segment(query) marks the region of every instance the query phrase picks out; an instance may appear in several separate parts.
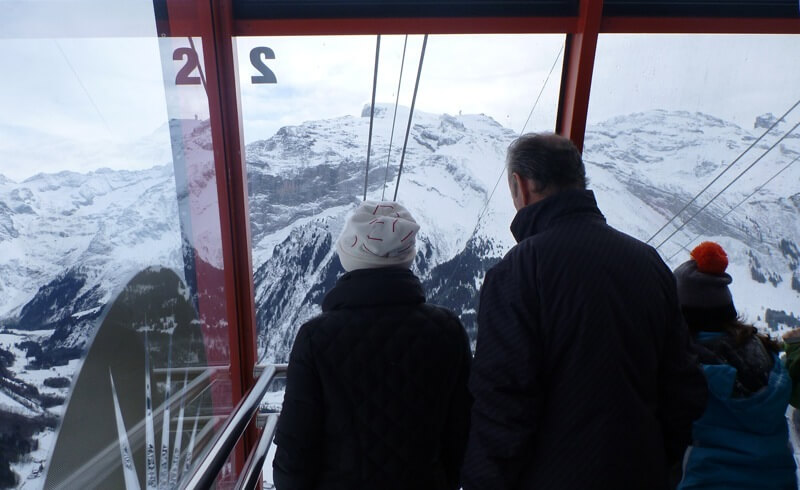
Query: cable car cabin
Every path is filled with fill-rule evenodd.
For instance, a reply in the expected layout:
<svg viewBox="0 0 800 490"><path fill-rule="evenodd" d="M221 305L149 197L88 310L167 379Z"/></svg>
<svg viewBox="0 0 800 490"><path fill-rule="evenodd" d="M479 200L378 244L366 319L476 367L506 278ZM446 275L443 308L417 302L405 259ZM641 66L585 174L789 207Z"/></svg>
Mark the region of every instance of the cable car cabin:
<svg viewBox="0 0 800 490"><path fill-rule="evenodd" d="M654 246L671 268L684 261L693 246L710 237L729 250L736 302L747 319L773 335L800 325L800 60L800 18L797 1L691 0L312 1L245 0L221 1L164 0L119 3L84 0L51 3L10 0L0 16L0 175L0 488L272 488L270 442L282 399L282 374L299 327L319 312L321 300L342 272L333 247L347 215L364 199L401 201L421 224L414 267L431 301L456 311L475 342L478 293L484 273L515 244L508 228L514 213L505 179L505 151L511 141L525 132L555 132L568 137L582 150L588 178L609 224Z"/></svg>

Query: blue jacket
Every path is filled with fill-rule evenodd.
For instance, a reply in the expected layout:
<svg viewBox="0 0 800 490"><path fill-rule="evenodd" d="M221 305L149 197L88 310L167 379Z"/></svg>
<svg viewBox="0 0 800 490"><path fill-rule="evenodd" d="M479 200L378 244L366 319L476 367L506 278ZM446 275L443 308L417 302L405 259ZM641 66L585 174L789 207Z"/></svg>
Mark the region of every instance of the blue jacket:
<svg viewBox="0 0 800 490"><path fill-rule="evenodd" d="M787 371L776 355L767 386L747 398L735 398L731 396L737 373L736 369L727 364L703 365L709 388L708 404L705 413L693 426L693 443L685 457L684 476L678 489L796 489L795 464L789 440L785 414L791 393L792 383Z"/></svg>

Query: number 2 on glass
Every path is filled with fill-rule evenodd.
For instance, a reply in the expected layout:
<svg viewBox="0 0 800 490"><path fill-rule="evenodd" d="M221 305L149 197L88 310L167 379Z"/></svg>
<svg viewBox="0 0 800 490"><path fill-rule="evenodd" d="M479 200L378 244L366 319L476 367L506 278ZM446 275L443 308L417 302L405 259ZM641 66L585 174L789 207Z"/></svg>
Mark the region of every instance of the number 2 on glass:
<svg viewBox="0 0 800 490"><path fill-rule="evenodd" d="M198 76L191 76L190 74L197 68L199 68L199 61L197 53L193 49L186 47L177 48L173 53L173 60L178 61L186 58L186 63L177 74L175 81L176 85L201 85L201 78Z"/></svg>
<svg viewBox="0 0 800 490"><path fill-rule="evenodd" d="M262 59L269 60L275 59L275 55L272 49L267 47L254 47L250 53L250 59L254 68L260 72L260 75L252 76L250 81L254 84L275 84L277 81L275 74L268 68Z"/></svg>

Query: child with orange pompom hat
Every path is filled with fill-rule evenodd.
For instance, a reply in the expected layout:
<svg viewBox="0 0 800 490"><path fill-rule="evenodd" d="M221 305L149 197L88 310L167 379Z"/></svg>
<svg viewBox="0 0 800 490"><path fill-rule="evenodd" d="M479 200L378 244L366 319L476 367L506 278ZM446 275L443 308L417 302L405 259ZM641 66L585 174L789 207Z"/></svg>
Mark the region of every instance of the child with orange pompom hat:
<svg viewBox="0 0 800 490"><path fill-rule="evenodd" d="M684 458L684 473L678 489L797 489L795 463L789 442L789 434L785 415L793 389L792 379L778 356L782 346L770 338L760 334L755 327L744 323L738 317L728 285L733 281L726 271L728 263L727 255L719 243L705 242L692 250L690 259L674 270L682 312L695 341L699 359L703 366L709 388L708 404L705 413L693 425L693 442Z"/></svg>

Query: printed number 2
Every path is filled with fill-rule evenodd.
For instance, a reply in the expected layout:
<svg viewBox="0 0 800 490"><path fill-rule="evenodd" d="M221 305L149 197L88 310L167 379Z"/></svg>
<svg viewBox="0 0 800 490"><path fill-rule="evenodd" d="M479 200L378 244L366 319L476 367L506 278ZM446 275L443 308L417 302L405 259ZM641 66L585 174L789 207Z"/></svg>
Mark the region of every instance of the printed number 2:
<svg viewBox="0 0 800 490"><path fill-rule="evenodd" d="M199 68L199 62L197 54L193 49L186 47L182 47L175 50L173 54L173 60L177 61L186 58L186 63L177 74L175 81L176 85L201 85L201 78L198 76L191 76L190 74L197 68Z"/></svg>
<svg viewBox="0 0 800 490"><path fill-rule="evenodd" d="M265 47L256 47L251 50L250 55L251 64L262 74L250 77L253 84L275 84L277 81L275 74L268 68L262 59L262 57L267 60L275 59L275 55L272 49Z"/></svg>

